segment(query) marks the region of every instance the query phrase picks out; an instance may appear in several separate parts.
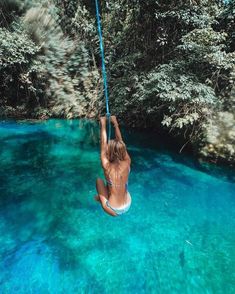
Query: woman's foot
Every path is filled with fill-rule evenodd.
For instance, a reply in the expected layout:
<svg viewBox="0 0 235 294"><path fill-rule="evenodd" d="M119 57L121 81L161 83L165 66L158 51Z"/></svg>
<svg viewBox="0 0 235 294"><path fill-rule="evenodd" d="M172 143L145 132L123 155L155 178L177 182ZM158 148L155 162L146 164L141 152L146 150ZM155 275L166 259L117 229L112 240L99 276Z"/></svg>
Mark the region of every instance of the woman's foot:
<svg viewBox="0 0 235 294"><path fill-rule="evenodd" d="M95 195L94 198L95 201L100 202L100 198L99 195Z"/></svg>

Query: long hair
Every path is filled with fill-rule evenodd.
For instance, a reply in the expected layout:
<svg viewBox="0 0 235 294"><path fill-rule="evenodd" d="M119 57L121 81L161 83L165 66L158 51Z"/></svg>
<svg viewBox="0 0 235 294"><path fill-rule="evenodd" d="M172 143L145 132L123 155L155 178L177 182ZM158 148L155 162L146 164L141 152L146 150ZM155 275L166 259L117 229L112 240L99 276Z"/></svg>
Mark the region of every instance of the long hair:
<svg viewBox="0 0 235 294"><path fill-rule="evenodd" d="M108 141L107 156L110 162L118 161L122 161L125 159L126 153L127 152L125 143L123 141L115 139Z"/></svg>

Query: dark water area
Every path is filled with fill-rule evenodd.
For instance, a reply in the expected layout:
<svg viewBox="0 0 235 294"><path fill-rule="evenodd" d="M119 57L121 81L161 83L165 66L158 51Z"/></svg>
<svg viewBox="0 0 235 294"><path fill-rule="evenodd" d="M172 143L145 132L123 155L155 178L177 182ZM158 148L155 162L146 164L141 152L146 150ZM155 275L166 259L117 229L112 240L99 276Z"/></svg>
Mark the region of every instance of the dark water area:
<svg viewBox="0 0 235 294"><path fill-rule="evenodd" d="M99 130L98 123L84 120L51 120L39 122L27 122L1 121L0 127L0 293L199 293L235 293L235 183L233 170L212 165L201 166L197 161L187 154L183 155L176 152L174 145L170 148L165 141L156 140L154 134L137 131L125 131L124 136L132 161L129 188L133 200L131 210L121 217L113 218L103 213L102 209L93 199L95 192L95 178L103 177L99 156Z"/></svg>

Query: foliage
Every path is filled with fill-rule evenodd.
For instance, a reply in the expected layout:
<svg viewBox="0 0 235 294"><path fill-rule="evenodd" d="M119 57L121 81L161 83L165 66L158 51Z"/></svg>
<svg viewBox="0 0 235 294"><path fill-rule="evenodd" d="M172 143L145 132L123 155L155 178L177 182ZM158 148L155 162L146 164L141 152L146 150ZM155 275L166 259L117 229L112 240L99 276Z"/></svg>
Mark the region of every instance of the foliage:
<svg viewBox="0 0 235 294"><path fill-rule="evenodd" d="M16 105L19 100L21 95L26 91L28 92L27 99L23 101L27 104L32 102L34 99L33 95L34 93L34 89L32 86L32 79L28 75L28 71L32 60L39 51L40 47L35 45L35 43L30 39L26 33L24 33L20 27L16 27L15 31L11 32L4 28L0 28L0 78L2 82L1 84L0 91L1 95L10 95L9 99Z"/></svg>
<svg viewBox="0 0 235 294"><path fill-rule="evenodd" d="M191 125L196 121L209 113L208 106L216 102L216 97L213 89L197 81L197 77L193 75L185 74L185 72L182 68L182 64L175 61L173 61L169 64L160 66L149 73L143 80L134 96L148 105L147 113L155 112L155 107L161 107L164 118L162 124L172 128L183 128L184 126Z"/></svg>
<svg viewBox="0 0 235 294"><path fill-rule="evenodd" d="M190 133L197 131L192 127L196 123L202 123L203 119L210 114L210 107L215 104L217 99L214 90L210 87L198 81L197 77L193 74L185 74L184 64L175 60L166 65L161 65L146 74L139 77L135 76L126 86L124 92L122 91L119 95L125 96L124 103L119 103L118 105L119 113L125 113L129 110L129 116L130 116L141 117L143 121L150 125L154 125L157 121L161 120L162 125L172 130L189 128ZM117 95L120 91L119 86L112 88L112 92ZM131 86L135 87L135 92L128 96L131 91ZM135 119L132 117L132 121Z"/></svg>
<svg viewBox="0 0 235 294"><path fill-rule="evenodd" d="M28 105L29 109L31 115L41 115L42 112L41 107L50 109L49 114L55 116L71 117L78 116L94 116L97 102L99 82L99 76L95 67L90 66L90 62L84 42L78 38L74 39L65 36L61 28L57 23L58 17L56 7L52 4L48 4L43 1L39 4L29 0L22 9L27 7L26 12L20 23L21 33L13 26L8 30L2 31L10 38L0 43L0 50L5 54L1 61L6 63L5 59L10 63L27 63L27 67L24 67L24 74L16 67L16 73L28 83L24 89L20 94L20 98L15 102L24 104L25 100L29 100L31 90L35 98L35 103ZM8 90L8 95L15 96L12 92L12 88L9 84L4 91ZM9 41L10 39L15 40L15 44ZM30 58L30 54L34 54L34 58Z"/></svg>
<svg viewBox="0 0 235 294"><path fill-rule="evenodd" d="M225 49L226 47L225 43L227 35L225 32L216 32L210 27L203 29L196 29L183 36L182 40L182 44L177 47L179 51L185 58L188 64L188 68L192 71L197 74L201 81L212 87L216 90L217 95L221 95L224 96L231 91L232 81L231 77L235 64L235 53L233 52L226 53Z"/></svg>
<svg viewBox="0 0 235 294"><path fill-rule="evenodd" d="M138 124L137 119L147 125L152 125L162 120L162 124L171 130L181 128L189 127L189 134L194 129L194 123L202 123L206 116L210 114L211 104L215 105L219 103L215 93L216 89L209 81L212 76L213 63L215 58L211 53L217 53L223 49L222 43L226 40L224 34L214 32L211 26L215 17L221 11L215 0L210 6L207 1L184 2L148 1L140 4L139 9L133 8L128 16L121 10L121 3L118 10L122 23L122 27L118 24L120 31L118 35L117 44L112 44L109 59L111 94L111 108L122 115L128 112L133 124ZM111 12L111 16L106 17L111 20L106 26L112 29L115 24L115 16L115 12ZM120 54L118 50L120 45L125 48ZM135 45L130 49L130 37ZM142 25L142 29L138 31L138 24ZM125 40L129 45L124 45ZM143 46L146 46L146 51ZM137 32L134 31L133 26Z"/></svg>
<svg viewBox="0 0 235 294"><path fill-rule="evenodd" d="M217 22L215 26L215 29L219 30L223 30L226 31L227 35L226 46L226 50L230 52L234 52L235 48L235 2L234 0L230 0L229 2L228 0L224 10L219 14L217 18Z"/></svg>
<svg viewBox="0 0 235 294"><path fill-rule="evenodd" d="M9 27L9 24L13 22L13 21L17 19L21 12L20 9L20 0L1 0L0 3L0 27Z"/></svg>
<svg viewBox="0 0 235 294"><path fill-rule="evenodd" d="M23 32L19 29L13 32L11 32L6 29L0 28L0 49L1 47L0 56L0 65L2 69L10 68L22 65L30 64L30 59L38 52L40 48L35 45L32 40L30 40L28 36Z"/></svg>

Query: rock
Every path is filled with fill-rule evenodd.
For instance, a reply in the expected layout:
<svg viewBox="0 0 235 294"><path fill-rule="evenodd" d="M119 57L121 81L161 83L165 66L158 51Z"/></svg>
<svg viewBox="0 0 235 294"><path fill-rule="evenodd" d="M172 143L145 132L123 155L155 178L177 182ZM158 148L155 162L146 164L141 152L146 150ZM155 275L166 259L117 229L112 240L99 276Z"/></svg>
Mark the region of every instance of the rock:
<svg viewBox="0 0 235 294"><path fill-rule="evenodd" d="M199 155L205 158L215 159L219 161L226 162L232 165L235 165L235 115L231 113L227 112L218 112L210 119L205 127L204 132L204 136L203 143L201 147L199 147Z"/></svg>

